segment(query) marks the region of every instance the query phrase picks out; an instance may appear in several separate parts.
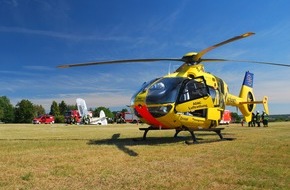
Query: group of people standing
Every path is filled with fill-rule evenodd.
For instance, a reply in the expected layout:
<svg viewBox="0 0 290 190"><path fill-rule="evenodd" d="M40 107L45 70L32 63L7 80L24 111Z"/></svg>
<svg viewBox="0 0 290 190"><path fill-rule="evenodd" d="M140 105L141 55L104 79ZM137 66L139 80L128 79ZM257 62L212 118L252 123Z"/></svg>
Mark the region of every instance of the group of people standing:
<svg viewBox="0 0 290 190"><path fill-rule="evenodd" d="M255 115L254 111L252 114L252 118L250 122L248 122L248 127L255 127L257 124L257 127L260 127L260 124L262 121L263 127L268 127L268 114L266 114L263 110L263 112L261 116L258 110Z"/></svg>

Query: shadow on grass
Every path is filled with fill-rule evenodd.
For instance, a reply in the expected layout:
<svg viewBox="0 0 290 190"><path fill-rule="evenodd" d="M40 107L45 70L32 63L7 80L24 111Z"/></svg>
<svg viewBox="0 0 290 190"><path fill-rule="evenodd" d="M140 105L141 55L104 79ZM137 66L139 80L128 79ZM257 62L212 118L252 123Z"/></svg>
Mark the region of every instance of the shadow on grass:
<svg viewBox="0 0 290 190"><path fill-rule="evenodd" d="M198 143L193 143L192 138L191 136L178 136L174 138L175 137L147 137L144 141L141 137L140 139L124 138L118 138L120 137L120 133L112 135L112 138L109 139L95 140L92 139L87 142L88 145L113 145L117 147L117 148L130 156L138 156L138 153L128 147L128 146L145 145L149 145L154 146L152 145L170 144L177 143L183 141L187 144L202 144L209 143L218 142L226 140L235 140L235 138L226 138L222 139L222 140L218 138L216 139L205 140L202 138L197 138ZM198 136L216 135L217 134L198 134Z"/></svg>
<svg viewBox="0 0 290 190"><path fill-rule="evenodd" d="M156 145L174 143L186 140L184 139L186 138L177 137L179 138L167 137L147 137L147 139L146 140L142 140L142 138L138 139L126 138L118 138L120 137L120 133L116 134L114 134L111 139L94 140L92 139L87 142L88 145L115 145L117 148L130 156L138 156L138 153L128 147L128 146L145 145ZM190 139L190 138L191 137L187 138Z"/></svg>

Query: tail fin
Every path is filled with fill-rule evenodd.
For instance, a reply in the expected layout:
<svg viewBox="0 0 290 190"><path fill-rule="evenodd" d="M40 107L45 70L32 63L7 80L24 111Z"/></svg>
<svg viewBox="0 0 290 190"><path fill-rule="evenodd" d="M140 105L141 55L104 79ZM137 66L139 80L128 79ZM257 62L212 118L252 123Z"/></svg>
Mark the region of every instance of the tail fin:
<svg viewBox="0 0 290 190"><path fill-rule="evenodd" d="M244 116L246 121L250 121L252 116L252 112L255 110L256 104L263 104L264 108L264 111L268 114L269 114L268 103L268 97L266 96L265 95L262 101L255 101L254 93L253 92L253 88L254 74L247 71L245 74L244 80L242 85L239 97L242 99L238 106L241 112Z"/></svg>
<svg viewBox="0 0 290 190"><path fill-rule="evenodd" d="M102 109L100 112L99 118L100 117L101 126L102 125L107 125L108 123L106 118L105 113Z"/></svg>
<svg viewBox="0 0 290 190"><path fill-rule="evenodd" d="M244 115L245 119L247 122L251 120L253 110L254 110L256 106L254 102L255 100L254 93L253 95L253 90L254 74L247 71L245 74L245 75L242 86L240 92L239 96L242 100L242 102L240 102L239 106L238 106L242 114Z"/></svg>
<svg viewBox="0 0 290 190"><path fill-rule="evenodd" d="M88 114L88 112L85 100L81 99L82 98L78 98L76 99L77 107L81 117L89 115Z"/></svg>

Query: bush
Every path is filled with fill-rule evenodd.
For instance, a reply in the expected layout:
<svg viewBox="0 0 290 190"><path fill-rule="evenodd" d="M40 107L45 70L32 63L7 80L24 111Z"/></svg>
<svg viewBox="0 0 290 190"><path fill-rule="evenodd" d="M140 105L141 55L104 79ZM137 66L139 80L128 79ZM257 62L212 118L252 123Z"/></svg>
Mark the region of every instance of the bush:
<svg viewBox="0 0 290 190"><path fill-rule="evenodd" d="M65 119L63 115L58 115L60 116L55 116L55 123L64 123L64 119Z"/></svg>

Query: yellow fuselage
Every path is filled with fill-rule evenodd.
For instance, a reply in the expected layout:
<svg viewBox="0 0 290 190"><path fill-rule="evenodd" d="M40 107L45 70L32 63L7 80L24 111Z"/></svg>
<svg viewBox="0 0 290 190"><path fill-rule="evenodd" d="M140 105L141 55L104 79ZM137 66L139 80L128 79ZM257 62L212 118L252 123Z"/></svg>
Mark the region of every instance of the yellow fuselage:
<svg viewBox="0 0 290 190"><path fill-rule="evenodd" d="M204 71L203 65L199 64L200 65L189 66L185 64L175 72L160 79L172 78L181 78L185 81L195 80L195 81L199 82L208 88L209 86L215 96L213 97L207 92L199 98L195 98L184 101L179 100L186 95L181 93L183 87L176 87L179 91L174 101L163 103L165 102L148 103L148 98L150 95L150 88L154 87L154 85L158 86L159 79L149 85L135 96L132 107L135 109L142 120L152 126L164 128L179 128L183 127L192 128L205 128L216 127L222 115L225 105L225 98L228 93L227 86L223 81L212 75ZM164 115L157 113L164 111ZM220 89L221 84L224 89Z"/></svg>

